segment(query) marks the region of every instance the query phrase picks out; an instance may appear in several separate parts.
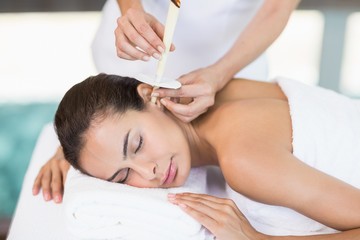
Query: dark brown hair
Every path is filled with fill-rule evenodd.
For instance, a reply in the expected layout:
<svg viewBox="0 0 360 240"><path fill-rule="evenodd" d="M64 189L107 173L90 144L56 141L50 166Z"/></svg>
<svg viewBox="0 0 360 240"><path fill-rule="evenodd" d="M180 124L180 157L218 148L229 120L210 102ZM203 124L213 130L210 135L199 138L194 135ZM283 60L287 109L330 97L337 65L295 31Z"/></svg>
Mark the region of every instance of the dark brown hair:
<svg viewBox="0 0 360 240"><path fill-rule="evenodd" d="M84 136L94 120L98 120L110 114L122 114L131 109L141 111L145 106L143 100L139 95L137 91L137 87L140 82L132 78L113 75L102 74L96 76L92 76L77 84L67 91L60 103L56 112L55 117L54 125L66 159L73 167L84 172L79 165L79 158L80 152L85 143Z"/></svg>

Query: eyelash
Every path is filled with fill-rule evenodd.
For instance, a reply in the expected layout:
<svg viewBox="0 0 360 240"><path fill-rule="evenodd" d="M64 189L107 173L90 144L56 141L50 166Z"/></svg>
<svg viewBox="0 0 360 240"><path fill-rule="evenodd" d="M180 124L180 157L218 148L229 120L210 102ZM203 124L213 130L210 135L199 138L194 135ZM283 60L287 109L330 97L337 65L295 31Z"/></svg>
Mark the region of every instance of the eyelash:
<svg viewBox="0 0 360 240"><path fill-rule="evenodd" d="M136 154L141 148L143 144L143 139L141 135L140 138L139 144L135 151Z"/></svg>
<svg viewBox="0 0 360 240"><path fill-rule="evenodd" d="M117 183L121 183L121 184L125 183L129 175L130 169L131 168L127 168L126 172L127 170L126 175L124 179L117 182Z"/></svg>
<svg viewBox="0 0 360 240"><path fill-rule="evenodd" d="M141 148L143 144L143 139L141 135L140 137L139 144L135 151L136 154ZM131 168L127 168L127 170L126 175L124 179L117 182L118 183L125 183L129 175L130 169Z"/></svg>

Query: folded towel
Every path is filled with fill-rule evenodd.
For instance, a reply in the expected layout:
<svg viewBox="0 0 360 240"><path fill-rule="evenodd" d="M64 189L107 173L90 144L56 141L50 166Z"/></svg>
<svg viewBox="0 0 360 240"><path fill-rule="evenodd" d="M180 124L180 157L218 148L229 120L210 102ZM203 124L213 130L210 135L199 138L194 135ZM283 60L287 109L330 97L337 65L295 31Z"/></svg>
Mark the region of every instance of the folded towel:
<svg viewBox="0 0 360 240"><path fill-rule="evenodd" d="M307 164L317 169L344 181L360 189L360 102L341 95L330 90L323 89L315 86L309 86L290 79L279 78L275 80L288 98L293 131L293 154ZM335 230L315 221L288 208L263 204L251 200L235 192L228 187L228 196L234 199L238 206L256 229L267 234L278 235L305 235L337 232Z"/></svg>
<svg viewBox="0 0 360 240"><path fill-rule="evenodd" d="M205 229L196 221L176 206L167 201L167 193L188 192L205 193L206 187L206 171L202 168L196 168L191 170L189 178L183 187L163 189L147 188L138 188L116 183L112 183L87 176L72 168L70 168L65 185L64 202L66 221L70 232L76 237L80 239L206 239Z"/></svg>

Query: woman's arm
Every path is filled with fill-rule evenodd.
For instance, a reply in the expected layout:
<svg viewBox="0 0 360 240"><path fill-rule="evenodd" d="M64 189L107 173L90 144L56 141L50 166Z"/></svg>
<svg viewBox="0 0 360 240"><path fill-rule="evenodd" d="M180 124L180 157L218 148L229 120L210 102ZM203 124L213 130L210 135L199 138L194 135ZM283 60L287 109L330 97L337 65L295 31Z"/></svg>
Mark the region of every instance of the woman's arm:
<svg viewBox="0 0 360 240"><path fill-rule="evenodd" d="M180 194L169 194L168 198L170 202L179 206L183 210L199 222L211 232L216 238L220 240L224 239L229 240L345 240L360 240L360 228L349 230L343 232L328 234L301 236L272 236L260 233L252 227L246 218L237 207L233 201L229 199L224 199L202 194L186 193Z"/></svg>
<svg viewBox="0 0 360 240"><path fill-rule="evenodd" d="M141 10L143 10L142 4L140 0L117 0L117 2L118 4L122 15L125 15L128 9L133 8Z"/></svg>

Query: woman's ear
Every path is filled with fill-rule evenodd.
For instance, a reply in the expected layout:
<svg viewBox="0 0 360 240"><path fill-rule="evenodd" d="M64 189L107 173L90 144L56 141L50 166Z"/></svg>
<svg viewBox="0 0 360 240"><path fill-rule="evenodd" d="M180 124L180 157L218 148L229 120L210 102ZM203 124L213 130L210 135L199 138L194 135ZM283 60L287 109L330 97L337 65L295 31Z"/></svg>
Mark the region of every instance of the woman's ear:
<svg viewBox="0 0 360 240"><path fill-rule="evenodd" d="M148 85L149 84L140 83L137 87L137 91L139 95L144 101L146 103L147 103L151 101L151 94L153 89L152 86Z"/></svg>
<svg viewBox="0 0 360 240"><path fill-rule="evenodd" d="M142 83L138 85L137 89L138 93L142 99L143 99L145 104L149 103L153 103L151 101L151 94L153 90L153 87L147 84ZM152 105L157 107L161 109L162 111L164 108L164 107L160 102L160 98L157 98L156 102L153 104Z"/></svg>

